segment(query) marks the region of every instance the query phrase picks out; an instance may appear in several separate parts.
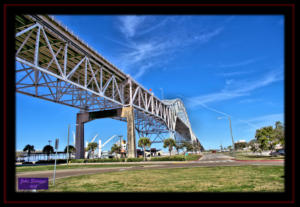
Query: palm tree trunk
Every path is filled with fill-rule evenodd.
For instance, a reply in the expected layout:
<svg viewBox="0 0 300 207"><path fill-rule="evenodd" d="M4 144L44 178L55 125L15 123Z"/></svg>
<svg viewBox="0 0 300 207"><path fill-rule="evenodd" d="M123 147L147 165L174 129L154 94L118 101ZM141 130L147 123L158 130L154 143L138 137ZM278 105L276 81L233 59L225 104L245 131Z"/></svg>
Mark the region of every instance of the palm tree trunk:
<svg viewBox="0 0 300 207"><path fill-rule="evenodd" d="M144 162L145 160L145 147L143 148L144 150Z"/></svg>

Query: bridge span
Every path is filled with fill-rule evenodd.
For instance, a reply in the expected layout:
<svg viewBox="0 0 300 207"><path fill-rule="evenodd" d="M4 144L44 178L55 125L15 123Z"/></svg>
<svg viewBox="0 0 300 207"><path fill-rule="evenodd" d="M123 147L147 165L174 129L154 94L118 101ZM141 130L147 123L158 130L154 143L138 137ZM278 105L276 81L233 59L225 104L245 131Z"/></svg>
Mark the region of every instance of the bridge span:
<svg viewBox="0 0 300 207"><path fill-rule="evenodd" d="M76 158L84 158L84 123L95 119L108 117L127 122L128 157L136 157L136 145L135 130L140 137L153 135L157 136L152 141L153 143L162 141L162 136L171 133L171 136L178 142L183 140L199 142L192 130L183 102L179 99L169 100L161 100L131 77L123 72L103 57L96 51L51 16L45 15L16 15L15 29L16 88L17 92L49 101L62 104L80 109L80 111L77 115L76 125Z"/></svg>

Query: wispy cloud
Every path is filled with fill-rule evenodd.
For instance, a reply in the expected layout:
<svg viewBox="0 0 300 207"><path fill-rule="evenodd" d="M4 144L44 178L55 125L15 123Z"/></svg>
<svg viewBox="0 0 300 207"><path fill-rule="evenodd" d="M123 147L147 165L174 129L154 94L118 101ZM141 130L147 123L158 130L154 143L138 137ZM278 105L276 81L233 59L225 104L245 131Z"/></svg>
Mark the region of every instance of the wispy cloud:
<svg viewBox="0 0 300 207"><path fill-rule="evenodd" d="M118 19L121 21L121 25L120 29L123 34L127 37L133 37L136 33L136 31L140 25L141 25L145 18L145 16L127 15L126 16L122 16Z"/></svg>
<svg viewBox="0 0 300 207"><path fill-rule="evenodd" d="M261 99L243 99L245 100L240 100L239 103L251 103L261 101Z"/></svg>
<svg viewBox="0 0 300 207"><path fill-rule="evenodd" d="M237 71L235 72L231 72L219 73L219 75L226 77L236 76L241 75L253 73L255 71Z"/></svg>
<svg viewBox="0 0 300 207"><path fill-rule="evenodd" d="M258 79L257 78L253 80L241 80L231 81L230 84L225 84L225 86L221 91L214 93L199 96L188 98L188 105L191 107L195 107L200 105L209 103L222 101L244 96L250 95L250 93L256 89L264 87L278 81L283 80L283 74L282 70L273 70L263 76L262 78Z"/></svg>
<svg viewBox="0 0 300 207"><path fill-rule="evenodd" d="M245 66L256 62L260 59L254 58L253 59L243 60L243 61L227 64L222 64L218 65L218 67L223 68L227 68L236 67Z"/></svg>
<svg viewBox="0 0 300 207"><path fill-rule="evenodd" d="M253 126L254 129L257 129L261 127L268 126L274 126L275 122L278 121L283 121L284 123L284 113L278 113L274 114L270 114L256 117L245 120L240 120L238 121L248 123Z"/></svg>
<svg viewBox="0 0 300 207"><path fill-rule="evenodd" d="M138 79L140 77L149 69L153 66L153 63L148 63L144 65L143 64L140 68L139 67L137 72L133 77L134 79Z"/></svg>
<svg viewBox="0 0 300 207"><path fill-rule="evenodd" d="M233 116L229 114L216 109L211 107L208 107L208 106L204 104L200 104L201 106L202 107L209 110L210 111L211 111L224 116L231 117L231 119L233 118L235 119L235 117L234 117ZM247 120L245 120L237 119L237 121L244 123L251 127L251 128L256 129L258 128L258 126L254 124Z"/></svg>
<svg viewBox="0 0 300 207"><path fill-rule="evenodd" d="M217 36L222 32L224 28L220 27L208 29L201 28L191 32L181 25L177 25L177 22L174 21L174 16L163 19L151 16L141 16L132 15L128 16L123 16L119 18L119 28L125 38L124 43L112 39L112 41L122 46L124 46L119 56L118 64L125 72L129 73L134 77L140 77L148 71L153 68L156 62L161 67L171 59L172 59L185 47L195 44L200 44L208 42L211 39ZM169 20L174 26L173 31L159 30L155 33L151 33L152 32L166 24ZM142 35L150 32L151 34L146 38ZM179 18L181 21L186 22L188 18Z"/></svg>

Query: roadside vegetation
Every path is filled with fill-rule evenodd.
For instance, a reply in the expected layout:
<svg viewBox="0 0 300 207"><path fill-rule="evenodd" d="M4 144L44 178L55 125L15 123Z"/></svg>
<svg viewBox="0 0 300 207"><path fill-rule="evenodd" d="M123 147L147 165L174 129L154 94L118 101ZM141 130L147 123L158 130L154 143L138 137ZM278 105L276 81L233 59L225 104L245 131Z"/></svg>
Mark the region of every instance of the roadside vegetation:
<svg viewBox="0 0 300 207"><path fill-rule="evenodd" d="M109 158L105 159L78 159L70 160L70 162L75 164L65 165L67 164L61 165L57 165L56 169L59 170L70 169L83 168L116 167L135 166L139 166L145 163L137 164L127 164L130 162L140 162L144 161L144 158L124 158L118 159L112 158ZM152 157L147 160L149 161L190 161L197 160L202 156L200 155L194 154L190 154L186 156L182 155L178 155L161 157ZM42 171L47 170L53 170L53 163L50 165L36 165L26 166L22 165L16 166L16 172ZM88 164L84 165L80 164L76 165L75 163L99 163L94 165L92 164ZM114 164L109 164L110 162L114 162ZM101 165L100 162L101 163L105 163L105 165ZM146 164L150 164L152 163L147 162L146 162ZM121 164L119 164L115 162L119 162ZM125 163L126 160L126 165Z"/></svg>
<svg viewBox="0 0 300 207"><path fill-rule="evenodd" d="M136 166L140 166L143 164L114 164L108 165L110 164L102 165L97 164L93 165L58 165L56 166L56 170L76 169L83 168L103 168L120 167L127 167ZM41 165L39 166L17 166L16 168L16 172L23 172L40 171L52 170L54 169L54 165Z"/></svg>
<svg viewBox="0 0 300 207"><path fill-rule="evenodd" d="M90 175L77 176L66 178L57 179L55 188L50 181L49 190L43 192L46 192L119 192L284 192L284 166L221 166L217 167L201 167L187 168L165 169L157 169L139 170L116 172L105 173Z"/></svg>

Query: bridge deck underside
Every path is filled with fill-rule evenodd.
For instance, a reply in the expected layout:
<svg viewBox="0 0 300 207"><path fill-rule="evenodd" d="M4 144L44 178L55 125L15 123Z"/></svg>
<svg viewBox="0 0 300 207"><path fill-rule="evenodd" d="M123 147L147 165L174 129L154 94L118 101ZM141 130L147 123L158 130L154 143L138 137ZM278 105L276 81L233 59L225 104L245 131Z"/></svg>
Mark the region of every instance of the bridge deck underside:
<svg viewBox="0 0 300 207"><path fill-rule="evenodd" d="M47 16L37 15L17 15L15 24L16 40L16 91L24 94L73 107L86 111L95 111L113 109L129 106L135 107L135 121L136 129L141 136L146 136L152 134L160 134L177 131L184 136L189 136L183 131L184 127L179 126L175 127L175 123L178 118L172 109L135 81L129 76L123 73L67 30L56 22ZM123 121L119 116L114 118ZM184 126L187 123L181 122Z"/></svg>

